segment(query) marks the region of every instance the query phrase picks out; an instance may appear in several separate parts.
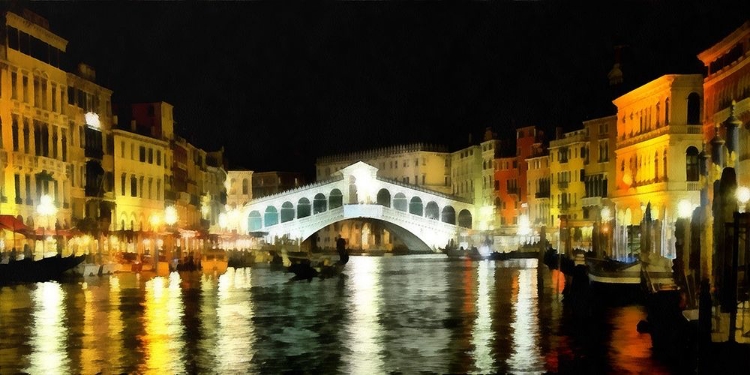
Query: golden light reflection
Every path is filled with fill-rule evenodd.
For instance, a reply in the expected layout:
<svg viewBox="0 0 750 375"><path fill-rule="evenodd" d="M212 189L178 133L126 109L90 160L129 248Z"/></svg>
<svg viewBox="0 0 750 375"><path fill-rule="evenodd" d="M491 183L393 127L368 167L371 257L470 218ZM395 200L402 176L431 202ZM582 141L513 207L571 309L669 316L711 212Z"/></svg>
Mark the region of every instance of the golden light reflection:
<svg viewBox="0 0 750 375"><path fill-rule="evenodd" d="M54 282L37 283L37 287L32 293L33 309L33 323L31 327L31 336L30 340L31 350L29 367L24 371L31 374L53 374L64 373L68 367L69 361L67 354L66 339L67 330L63 323L65 319L63 305L65 294L60 285Z"/></svg>
<svg viewBox="0 0 750 375"><path fill-rule="evenodd" d="M351 284L354 307L353 311L352 322L347 328L349 347L349 352L345 354L343 360L347 365L346 374L375 374L384 372L384 366L383 359L380 354L382 334L378 320L381 298L380 264L379 259L372 257L355 257L348 264L352 268L346 272L352 276Z"/></svg>
<svg viewBox="0 0 750 375"><path fill-rule="evenodd" d="M644 372L644 367L643 363L648 361L651 357L651 349L652 345L650 335L639 333L635 328L640 320L645 319L646 315L641 306L627 306L622 308L620 312L613 317L612 326L612 339L609 350L613 366L618 372L635 374ZM651 367L648 372L652 374L657 374L661 373L665 374L670 372L665 368L655 367Z"/></svg>
<svg viewBox="0 0 750 375"><path fill-rule="evenodd" d="M251 360L254 355L255 333L252 321L254 314L254 307L251 299L247 298L247 293L251 287L251 268L229 269L219 277L218 296L217 308L215 313L218 319L217 342L214 348L215 356L218 360L218 365L216 369L218 373L254 373L258 371L251 368Z"/></svg>
<svg viewBox="0 0 750 375"><path fill-rule="evenodd" d="M163 374L167 373L174 374L185 372L185 362L178 357L174 357L176 353L182 353L184 345L182 320L183 312L182 294L179 286L180 278L178 273L172 272L169 277L167 288L163 285L168 281L162 277L156 277L146 282L144 309L144 334L142 338L145 348L145 363L138 373L151 374Z"/></svg>
<svg viewBox="0 0 750 375"><path fill-rule="evenodd" d="M108 300L109 304L108 323L107 361L113 369L122 367L121 354L124 350L122 336L124 329L122 314L120 307L120 297L121 293L120 282L120 278L116 276L110 276L109 283L109 293Z"/></svg>
<svg viewBox="0 0 750 375"><path fill-rule="evenodd" d="M473 355L475 362L475 367L478 372L485 373L494 372L493 363L493 359L491 353L491 345L493 337L492 324L492 320L490 304L490 296L491 280L494 279L494 268L491 268L490 262L479 262L477 269L477 289L476 308L477 314L472 331L472 343L475 349Z"/></svg>
<svg viewBox="0 0 750 375"><path fill-rule="evenodd" d="M512 339L512 353L508 361L509 368L513 372L544 372L544 361L537 342L540 337L538 315L537 280L536 273L538 269L519 269L517 289L515 287L512 299L514 306L514 321L510 324L513 330Z"/></svg>

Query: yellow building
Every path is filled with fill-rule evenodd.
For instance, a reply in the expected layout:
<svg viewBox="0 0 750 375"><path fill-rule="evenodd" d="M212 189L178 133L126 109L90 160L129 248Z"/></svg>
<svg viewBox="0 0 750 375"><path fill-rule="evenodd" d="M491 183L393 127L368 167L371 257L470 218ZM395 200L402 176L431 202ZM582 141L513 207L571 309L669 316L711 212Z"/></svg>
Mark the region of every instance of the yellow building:
<svg viewBox="0 0 750 375"><path fill-rule="evenodd" d="M408 184L421 186L434 191L450 194L450 181L448 172L450 164L449 155L444 147L420 143L387 147L359 152L320 157L316 162L316 180L321 181L327 179L334 173L359 161L369 164L378 168L378 176Z"/></svg>
<svg viewBox="0 0 750 375"><path fill-rule="evenodd" d="M111 145L106 142L112 122L110 103L112 91L95 84L95 70L84 64L79 64L74 74L63 71L60 64L67 46L67 41L49 31L46 19L25 10L21 15L6 11L3 26L7 39L7 44L0 45L2 60L0 68L0 159L4 167L0 179L0 212L20 218L31 228L64 229L76 226L90 228L108 228L114 201L111 193L113 164ZM52 197L45 215L41 209L43 194ZM91 218L91 225L79 225L84 218ZM35 45L30 50L29 43Z"/></svg>
<svg viewBox="0 0 750 375"><path fill-rule="evenodd" d="M623 232L618 236L620 243L615 248L615 256L620 257L635 249L628 239L634 238L634 232L644 216L646 206L651 203L651 217L671 224L676 219L677 207L680 200L687 200L695 208L699 203L699 154L702 148L702 125L700 121L703 80L701 75L664 75L614 100L617 110L617 137L615 155L615 189L611 197L615 205L618 230L630 227L631 232ZM665 238L661 249L662 255L673 257L673 247L668 245L669 238Z"/></svg>
<svg viewBox="0 0 750 375"><path fill-rule="evenodd" d="M114 150L114 192L116 199L116 205L113 224L111 230L130 234L121 237L116 249L121 251L134 252L153 251L155 244L151 234L145 237L133 235L133 232L162 232L164 223L165 196L166 178L169 178L169 158L170 153L169 142L172 131L171 122L158 127L142 118L139 112L143 110L151 115L155 108L145 109L140 106L119 106L115 120L116 128L112 130ZM169 111L171 116L171 105L160 106L160 111Z"/></svg>
<svg viewBox="0 0 750 375"><path fill-rule="evenodd" d="M611 254L609 238L612 232L611 219L613 218L614 208L610 198L615 186L615 151L617 128L617 116L609 116L582 122L589 139L586 148L584 174L585 172L585 194L582 200L583 219L593 220L592 248L598 252L602 249L602 254Z"/></svg>
<svg viewBox="0 0 750 375"><path fill-rule="evenodd" d="M591 249L592 241L593 221L585 217L583 210L583 200L586 194L585 185L585 172L584 168L587 162L587 148L589 139L586 128L566 133L549 143L550 177L550 214L556 222L554 226L559 229L560 236L559 240L564 251L568 254L573 248Z"/></svg>
<svg viewBox="0 0 750 375"><path fill-rule="evenodd" d="M528 205L529 222L532 228L535 232L539 232L542 226L546 227L547 232L552 229L555 222L550 213L550 178L549 155L547 151L541 147L535 147L530 157L526 159L527 167L527 197L526 201ZM548 240L550 235L547 235Z"/></svg>

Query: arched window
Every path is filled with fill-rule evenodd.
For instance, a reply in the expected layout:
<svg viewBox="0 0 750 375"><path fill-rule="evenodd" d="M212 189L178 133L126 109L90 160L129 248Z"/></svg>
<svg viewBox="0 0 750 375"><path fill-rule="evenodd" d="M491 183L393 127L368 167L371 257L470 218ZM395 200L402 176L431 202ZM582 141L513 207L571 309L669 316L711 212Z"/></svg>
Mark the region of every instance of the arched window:
<svg viewBox="0 0 750 375"><path fill-rule="evenodd" d="M687 104L687 124L692 125L696 125L700 124L700 96L694 92L688 95Z"/></svg>
<svg viewBox="0 0 750 375"><path fill-rule="evenodd" d="M686 181L699 181L699 167L698 156L699 152L696 147L691 146L687 149L686 154Z"/></svg>
<svg viewBox="0 0 750 375"><path fill-rule="evenodd" d="M665 117L665 125L669 125L670 123L670 101L668 97L666 100L665 98L665 109L664 113Z"/></svg>
<svg viewBox="0 0 750 375"><path fill-rule="evenodd" d="M654 181L657 182L659 181L659 169L658 150L655 154L654 159Z"/></svg>

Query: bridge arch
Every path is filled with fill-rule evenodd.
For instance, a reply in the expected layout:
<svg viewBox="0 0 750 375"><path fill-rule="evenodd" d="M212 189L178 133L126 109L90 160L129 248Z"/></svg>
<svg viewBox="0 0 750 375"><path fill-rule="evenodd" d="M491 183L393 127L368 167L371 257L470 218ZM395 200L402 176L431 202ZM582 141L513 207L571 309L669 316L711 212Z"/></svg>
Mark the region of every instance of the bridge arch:
<svg viewBox="0 0 750 375"><path fill-rule="evenodd" d="M441 221L448 224L456 225L455 209L451 206L448 205L443 208L441 216Z"/></svg>
<svg viewBox="0 0 750 375"><path fill-rule="evenodd" d="M278 224L279 218L277 209L273 206L268 206L265 211L264 216L264 225L267 227L272 226Z"/></svg>
<svg viewBox="0 0 750 375"><path fill-rule="evenodd" d="M466 209L464 209L459 212L458 219L458 226L465 228L471 229L472 227L472 216L470 212Z"/></svg>
<svg viewBox="0 0 750 375"><path fill-rule="evenodd" d="M416 196L410 200L409 209L409 213L419 216L424 216L422 199Z"/></svg>
<svg viewBox="0 0 750 375"><path fill-rule="evenodd" d="M321 193L319 193L314 196L313 205L313 214L317 214L319 213L326 212L327 210L327 198Z"/></svg>
<svg viewBox="0 0 750 375"><path fill-rule="evenodd" d="M255 210L254 210L249 213L248 218L248 227L249 231L253 232L254 231L260 231L263 227L263 222L262 217L259 211Z"/></svg>
<svg viewBox="0 0 750 375"><path fill-rule="evenodd" d="M391 207L391 195L390 193L387 189L383 188L378 191L377 196L377 203L380 205L387 207Z"/></svg>
<svg viewBox="0 0 750 375"><path fill-rule="evenodd" d="M406 212L407 210L407 200L404 194L402 193L396 193L393 199L393 208L400 211Z"/></svg>
<svg viewBox="0 0 750 375"><path fill-rule="evenodd" d="M287 201L282 204L282 205L280 213L280 222L283 223L293 220L295 217L295 209L292 203L288 201Z"/></svg>
<svg viewBox="0 0 750 375"><path fill-rule="evenodd" d="M440 213L438 205L433 201L429 201L425 207L425 217L429 219L436 220L440 219Z"/></svg>
<svg viewBox="0 0 750 375"><path fill-rule="evenodd" d="M342 206L343 204L343 195L340 189L334 189L330 192L329 197L329 209L334 209Z"/></svg>
<svg viewBox="0 0 750 375"><path fill-rule="evenodd" d="M298 219L307 217L311 215L311 205L309 199L302 197L304 198L300 198L297 204L297 217Z"/></svg>

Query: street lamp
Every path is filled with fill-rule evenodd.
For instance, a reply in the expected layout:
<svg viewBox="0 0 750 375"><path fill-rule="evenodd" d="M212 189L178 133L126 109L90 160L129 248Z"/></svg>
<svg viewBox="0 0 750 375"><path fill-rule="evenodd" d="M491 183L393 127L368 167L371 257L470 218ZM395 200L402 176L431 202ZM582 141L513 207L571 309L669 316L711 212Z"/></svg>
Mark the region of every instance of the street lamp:
<svg viewBox="0 0 750 375"><path fill-rule="evenodd" d="M739 204L738 209L740 213L745 212L748 201L750 201L750 188L743 186L739 186L736 190L736 197Z"/></svg>
<svg viewBox="0 0 750 375"><path fill-rule="evenodd" d="M50 217L56 215L57 211L57 208L54 204L52 197L46 194L45 194L40 197L40 202L37 208L37 213L45 217L47 221L47 227L51 226L50 225ZM47 251L46 250L46 243L47 239L46 232L46 228L42 228L44 229L43 238L43 252Z"/></svg>
<svg viewBox="0 0 750 375"><path fill-rule="evenodd" d="M173 206L169 206L165 208L164 217L164 223L170 227L171 228L172 228L174 224L178 222L178 214L176 208ZM167 257L167 262L169 263L170 262L169 257Z"/></svg>
<svg viewBox="0 0 750 375"><path fill-rule="evenodd" d="M606 206L601 209L600 214L600 229L603 233L604 239L604 244L602 252L605 256L608 252L609 248L609 222L611 219L611 211L609 207ZM601 240L601 234L600 236L600 242Z"/></svg>

